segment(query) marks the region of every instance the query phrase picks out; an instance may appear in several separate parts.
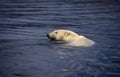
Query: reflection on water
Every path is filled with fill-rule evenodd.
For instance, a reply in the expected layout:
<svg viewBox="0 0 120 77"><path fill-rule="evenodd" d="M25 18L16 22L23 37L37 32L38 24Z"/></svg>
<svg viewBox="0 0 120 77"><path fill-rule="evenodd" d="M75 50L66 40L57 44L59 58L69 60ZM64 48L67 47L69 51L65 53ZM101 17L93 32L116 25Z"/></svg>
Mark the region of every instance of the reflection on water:
<svg viewBox="0 0 120 77"><path fill-rule="evenodd" d="M120 16L119 8L120 8L119 4L120 2L117 0L75 0L32 0L1 0L0 3L0 76L3 77L119 77L120 75L120 51L119 53L120 47L120 33L119 29L120 21L119 15ZM79 34L84 35L89 38L95 41L97 43L92 47L85 48L83 47L66 47L62 46L62 42L54 42L50 41L45 35L54 29L68 29L76 32Z"/></svg>

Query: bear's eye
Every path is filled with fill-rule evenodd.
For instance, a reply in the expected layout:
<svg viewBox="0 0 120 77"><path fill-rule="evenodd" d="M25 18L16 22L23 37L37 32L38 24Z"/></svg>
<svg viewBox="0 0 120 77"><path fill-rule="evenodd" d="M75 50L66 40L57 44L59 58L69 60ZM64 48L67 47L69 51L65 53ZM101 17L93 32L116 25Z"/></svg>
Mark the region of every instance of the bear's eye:
<svg viewBox="0 0 120 77"><path fill-rule="evenodd" d="M57 34L59 32L54 32Z"/></svg>

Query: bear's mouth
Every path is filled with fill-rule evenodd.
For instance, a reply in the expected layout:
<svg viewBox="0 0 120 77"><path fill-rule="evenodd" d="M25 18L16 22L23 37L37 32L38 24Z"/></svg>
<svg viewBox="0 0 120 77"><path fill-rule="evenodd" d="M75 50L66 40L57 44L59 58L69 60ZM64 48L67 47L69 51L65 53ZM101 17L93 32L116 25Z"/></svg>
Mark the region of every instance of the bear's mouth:
<svg viewBox="0 0 120 77"><path fill-rule="evenodd" d="M52 41L56 41L56 39L54 38L48 38Z"/></svg>

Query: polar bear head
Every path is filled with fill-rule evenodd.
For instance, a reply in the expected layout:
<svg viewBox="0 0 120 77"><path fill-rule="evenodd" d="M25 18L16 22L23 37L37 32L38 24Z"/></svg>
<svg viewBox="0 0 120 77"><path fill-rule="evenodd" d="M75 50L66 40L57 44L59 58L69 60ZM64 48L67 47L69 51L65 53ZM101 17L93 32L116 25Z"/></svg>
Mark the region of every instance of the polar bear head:
<svg viewBox="0 0 120 77"><path fill-rule="evenodd" d="M73 32L69 30L55 30L47 34L47 37L51 40L64 41L68 41L76 39L76 37L80 36L74 32Z"/></svg>

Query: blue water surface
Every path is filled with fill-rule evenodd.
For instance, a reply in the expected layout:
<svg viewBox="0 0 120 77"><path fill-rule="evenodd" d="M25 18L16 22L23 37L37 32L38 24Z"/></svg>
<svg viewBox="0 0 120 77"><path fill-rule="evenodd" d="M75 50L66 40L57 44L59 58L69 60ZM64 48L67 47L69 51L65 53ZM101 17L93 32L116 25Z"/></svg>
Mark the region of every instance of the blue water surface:
<svg viewBox="0 0 120 77"><path fill-rule="evenodd" d="M0 77L120 77L120 0L0 0ZM50 41L45 35L55 29L66 29L71 30L81 35L83 35L90 39L95 41L96 43L93 47L66 47L60 42Z"/></svg>

